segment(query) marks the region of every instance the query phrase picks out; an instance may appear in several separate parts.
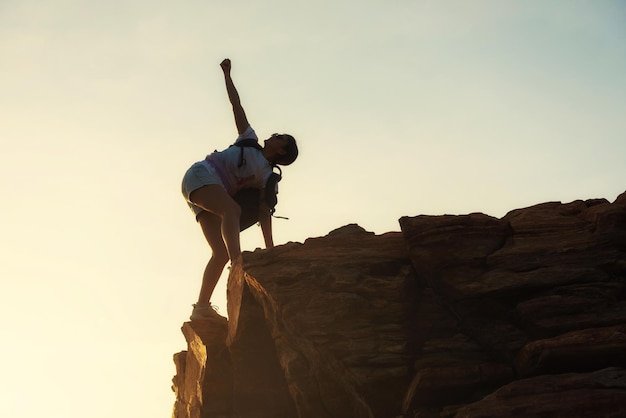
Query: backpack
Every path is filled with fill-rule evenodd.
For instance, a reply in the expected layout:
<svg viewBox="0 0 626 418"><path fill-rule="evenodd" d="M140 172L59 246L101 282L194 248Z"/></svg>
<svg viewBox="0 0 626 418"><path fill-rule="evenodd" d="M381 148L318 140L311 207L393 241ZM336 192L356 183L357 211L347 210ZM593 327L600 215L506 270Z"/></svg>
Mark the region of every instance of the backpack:
<svg viewBox="0 0 626 418"><path fill-rule="evenodd" d="M253 188L244 188L237 192L232 198L238 203L241 208L240 231L244 230L258 222L258 214L260 202L259 189ZM279 166L273 164L271 168L279 170L276 172L272 172L265 185L265 200L270 210L271 215L274 216L277 199L276 187L278 182L282 179L282 172ZM243 139L230 147L237 146L241 148L240 158L238 164L239 168L245 165L244 150L245 147L250 147L262 150L262 146L254 139ZM285 217L275 217L286 219Z"/></svg>

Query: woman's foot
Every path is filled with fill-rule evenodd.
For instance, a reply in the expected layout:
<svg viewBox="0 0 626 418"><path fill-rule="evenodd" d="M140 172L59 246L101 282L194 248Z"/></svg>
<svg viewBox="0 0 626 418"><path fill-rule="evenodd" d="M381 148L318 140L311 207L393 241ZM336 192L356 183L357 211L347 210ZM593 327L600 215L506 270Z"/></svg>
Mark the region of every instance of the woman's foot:
<svg viewBox="0 0 626 418"><path fill-rule="evenodd" d="M217 308L209 303L197 303L193 305L193 310L189 320L195 321L196 320L210 320L222 322L226 323L228 320L217 312Z"/></svg>

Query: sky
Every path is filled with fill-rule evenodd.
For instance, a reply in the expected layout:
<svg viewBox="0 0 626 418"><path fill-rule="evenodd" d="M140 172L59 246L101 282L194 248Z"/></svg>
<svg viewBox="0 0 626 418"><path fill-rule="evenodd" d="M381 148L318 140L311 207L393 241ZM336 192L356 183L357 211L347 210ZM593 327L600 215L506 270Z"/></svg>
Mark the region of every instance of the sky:
<svg viewBox="0 0 626 418"><path fill-rule="evenodd" d="M174 399L170 386L175 371L171 355L187 347L179 328L189 316L210 251L181 194L179 184L187 168L213 150L226 148L237 135L219 63L231 57L233 77L249 120L262 140L275 132L288 132L297 138L301 156L283 171L277 214L291 219L274 221L274 243L301 242L352 222L378 234L398 230L400 216L482 213L501 218L510 210L544 202L602 198L612 201L626 189L626 2L615 0L475 0L320 0L214 1L106 0L1 0L0 5L0 241L0 417L101 418L170 417ZM242 233L242 248L251 250L264 245L259 227ZM225 274L211 300L225 313Z"/></svg>

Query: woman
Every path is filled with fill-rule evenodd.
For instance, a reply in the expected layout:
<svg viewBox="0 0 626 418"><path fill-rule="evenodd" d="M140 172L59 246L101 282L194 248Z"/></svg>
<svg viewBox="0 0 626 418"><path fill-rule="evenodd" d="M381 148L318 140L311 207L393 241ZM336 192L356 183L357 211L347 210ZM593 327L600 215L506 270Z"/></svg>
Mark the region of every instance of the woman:
<svg viewBox="0 0 626 418"><path fill-rule="evenodd" d="M210 299L226 263L230 260L233 267L242 264L239 234L241 209L232 197L242 188L258 188L261 196L265 196L264 188L275 164L289 165L297 158L298 150L295 140L292 136L284 134L274 134L264 142L264 146L260 149L249 147L230 147L224 151L211 153L205 160L195 163L186 173L183 179L182 192L195 215L212 250L212 255L204 271L201 289L190 319L223 319L211 306ZM220 65L224 74L227 93L232 106L237 130L239 135L235 143L248 139L258 140L256 134L249 124L238 94L231 77L231 62L226 58ZM266 247L270 248L274 246L273 241L270 209L262 197L259 209L259 220Z"/></svg>

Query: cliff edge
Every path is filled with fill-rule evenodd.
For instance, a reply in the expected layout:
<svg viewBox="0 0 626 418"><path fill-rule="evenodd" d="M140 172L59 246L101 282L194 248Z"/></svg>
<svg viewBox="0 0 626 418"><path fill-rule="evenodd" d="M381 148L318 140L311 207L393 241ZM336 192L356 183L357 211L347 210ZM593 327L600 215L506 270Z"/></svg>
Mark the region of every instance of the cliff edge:
<svg viewBox="0 0 626 418"><path fill-rule="evenodd" d="M244 254L244 271L230 271L228 286L228 325L204 321L185 322L182 327L188 350L173 355L177 373L172 382L176 398L172 418L307 418L488 417L527 416L626 417L626 192L611 203L602 198L568 203L550 202L512 211L500 219L482 214L402 217L399 231L376 235L356 225L347 225L321 237Z"/></svg>

